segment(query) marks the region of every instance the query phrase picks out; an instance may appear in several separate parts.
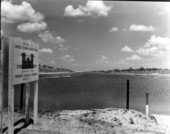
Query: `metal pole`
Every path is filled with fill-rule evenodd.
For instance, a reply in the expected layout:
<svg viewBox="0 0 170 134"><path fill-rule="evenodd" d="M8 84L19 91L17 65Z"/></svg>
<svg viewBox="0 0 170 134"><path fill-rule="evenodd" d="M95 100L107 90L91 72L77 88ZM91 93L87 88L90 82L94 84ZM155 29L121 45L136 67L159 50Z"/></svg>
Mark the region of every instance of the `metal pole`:
<svg viewBox="0 0 170 134"><path fill-rule="evenodd" d="M126 102L126 109L129 109L129 80L127 80L127 92L126 96L127 94L126 99L127 99Z"/></svg>

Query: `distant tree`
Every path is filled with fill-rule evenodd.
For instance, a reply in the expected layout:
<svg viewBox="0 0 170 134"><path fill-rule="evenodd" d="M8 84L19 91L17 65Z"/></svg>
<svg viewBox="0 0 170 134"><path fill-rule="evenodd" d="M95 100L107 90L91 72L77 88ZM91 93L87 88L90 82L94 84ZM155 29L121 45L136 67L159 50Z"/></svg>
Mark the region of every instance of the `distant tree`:
<svg viewBox="0 0 170 134"><path fill-rule="evenodd" d="M42 72L74 72L72 70L64 68L56 68L52 66L44 65L39 65L39 71Z"/></svg>
<svg viewBox="0 0 170 134"><path fill-rule="evenodd" d="M133 71L133 68L131 67L130 66L129 71Z"/></svg>
<svg viewBox="0 0 170 134"><path fill-rule="evenodd" d="M144 67L140 67L139 70L141 71L145 71L145 68Z"/></svg>
<svg viewBox="0 0 170 134"><path fill-rule="evenodd" d="M118 72L121 71L117 68L113 70L116 72Z"/></svg>

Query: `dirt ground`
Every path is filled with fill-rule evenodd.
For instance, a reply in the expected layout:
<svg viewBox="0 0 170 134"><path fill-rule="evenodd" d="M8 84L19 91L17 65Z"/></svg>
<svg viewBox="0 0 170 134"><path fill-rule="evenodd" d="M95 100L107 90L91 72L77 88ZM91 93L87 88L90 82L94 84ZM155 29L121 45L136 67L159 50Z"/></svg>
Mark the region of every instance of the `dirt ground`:
<svg viewBox="0 0 170 134"><path fill-rule="evenodd" d="M152 116L153 117L148 117L142 113L137 111L131 110L112 108L106 108L108 109L104 109L82 110L77 110L50 112L46 112L39 114L39 118L38 123L36 126L32 125L30 125L25 129L24 129L18 133L21 134L170 134L170 127L165 124L161 124ZM15 120L16 120L25 116L23 114L15 113ZM6 126L7 120L7 115L5 118L5 112L4 114L4 122L3 126Z"/></svg>

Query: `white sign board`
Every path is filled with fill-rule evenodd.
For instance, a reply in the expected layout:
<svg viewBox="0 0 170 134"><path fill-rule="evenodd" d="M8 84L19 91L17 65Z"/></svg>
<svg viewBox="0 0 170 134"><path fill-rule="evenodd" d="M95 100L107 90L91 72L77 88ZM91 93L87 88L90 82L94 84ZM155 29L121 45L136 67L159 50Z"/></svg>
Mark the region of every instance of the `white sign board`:
<svg viewBox="0 0 170 134"><path fill-rule="evenodd" d="M12 82L14 85L17 84L25 83L33 81L38 80L39 66L39 58L38 54L39 48L38 44L36 44L30 41L25 41L19 38L12 38L12 45L9 46L12 47L13 59L12 63L13 71L12 70L13 75Z"/></svg>

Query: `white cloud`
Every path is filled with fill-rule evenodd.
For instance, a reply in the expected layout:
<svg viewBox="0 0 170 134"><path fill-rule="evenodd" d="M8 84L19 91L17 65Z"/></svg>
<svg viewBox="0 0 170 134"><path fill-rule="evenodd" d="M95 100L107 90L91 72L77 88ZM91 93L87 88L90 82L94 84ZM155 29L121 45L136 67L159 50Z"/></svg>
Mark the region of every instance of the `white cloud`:
<svg viewBox="0 0 170 134"><path fill-rule="evenodd" d="M73 9L75 8L71 5L68 5L65 9L64 17L65 16L71 16L75 17L80 16L85 16L86 14L78 8L77 9Z"/></svg>
<svg viewBox="0 0 170 134"><path fill-rule="evenodd" d="M126 65L130 63L125 60L121 59L118 63L119 64Z"/></svg>
<svg viewBox="0 0 170 134"><path fill-rule="evenodd" d="M2 21L6 22L7 23L23 22L27 21L31 22L35 22L42 21L44 18L44 14L40 13L41 12L37 12L32 8L31 4L25 1L21 1L23 2L19 5L15 5L11 3L13 2L10 0L9 1L5 0L1 2L1 17Z"/></svg>
<svg viewBox="0 0 170 134"><path fill-rule="evenodd" d="M113 27L108 31L110 32L114 32L118 31L118 27Z"/></svg>
<svg viewBox="0 0 170 134"><path fill-rule="evenodd" d="M39 52L46 53L54 53L52 52L54 51L49 48L44 48L38 51L41 51Z"/></svg>
<svg viewBox="0 0 170 134"><path fill-rule="evenodd" d="M64 39L59 36L56 36L56 37L52 35L49 31L45 31L45 32L39 34L39 36L42 40L42 41L46 43L57 44L59 45L59 50L62 51L67 51L70 47L71 46L66 46L62 44L66 41Z"/></svg>
<svg viewBox="0 0 170 134"><path fill-rule="evenodd" d="M59 36L56 36L56 37L51 34L50 31L46 31L44 32L39 34L39 36L42 40L42 41L46 43L57 44L59 45L59 50L61 51L65 51L69 49L70 47L71 46L66 46L62 44L66 41L64 39Z"/></svg>
<svg viewBox="0 0 170 134"><path fill-rule="evenodd" d="M41 13L40 12L36 12L31 5L31 4L25 1L22 1L22 3L17 5L18 4L13 4L11 0L7 1L8 0L5 0L1 2L1 16L2 22L11 23L25 22L18 25L17 28L18 31L30 33L35 32L42 30L45 30L47 28L47 24L43 21L45 16Z"/></svg>
<svg viewBox="0 0 170 134"><path fill-rule="evenodd" d="M127 57L126 60L133 61L137 61L142 59L140 56L136 55L132 55L131 57Z"/></svg>
<svg viewBox="0 0 170 134"><path fill-rule="evenodd" d="M152 27L154 26L150 26L140 25L133 24L129 27L129 31L136 31L147 32L151 32L156 30Z"/></svg>
<svg viewBox="0 0 170 134"><path fill-rule="evenodd" d="M87 1L86 5L85 6L79 5L77 9L73 9L75 8L71 5L68 5L65 9L64 17L65 16L75 17L80 16L90 16L95 17L104 16L108 16L108 12L110 11L113 6L109 6L105 5L103 1L89 1L91 0Z"/></svg>
<svg viewBox="0 0 170 134"><path fill-rule="evenodd" d="M162 65L160 66L168 67L168 69L170 64L167 63L169 63L170 49L170 38L163 37L152 35L149 39L144 45L140 47L136 50L132 50L134 51L131 53L135 54L131 56L126 58L123 62L126 61L130 62L131 61L140 61L140 65L141 64L145 65L144 64L148 66L148 65L157 66Z"/></svg>
<svg viewBox="0 0 170 134"><path fill-rule="evenodd" d="M158 11L158 15L163 15L169 13L170 13L170 4L168 3L167 2L163 9L159 12Z"/></svg>
<svg viewBox="0 0 170 134"><path fill-rule="evenodd" d="M126 46L124 46L121 50L121 51L126 52L133 52L133 51L130 47Z"/></svg>
<svg viewBox="0 0 170 134"><path fill-rule="evenodd" d="M107 16L109 11L111 10L112 6L106 6L103 1L88 1L86 5L86 7L84 7L84 10L87 14L91 16L91 15L94 16L92 15L101 16Z"/></svg>
<svg viewBox="0 0 170 134"><path fill-rule="evenodd" d="M145 43L143 47L141 47L137 50L138 54L142 55L155 56L163 56L166 52L170 52L170 38L165 38L153 35L152 35L148 41L148 42Z"/></svg>
<svg viewBox="0 0 170 134"><path fill-rule="evenodd" d="M69 46L64 46L63 44L59 44L59 50L62 51L66 51L71 47Z"/></svg>
<svg viewBox="0 0 170 134"><path fill-rule="evenodd" d="M26 22L28 23L23 23L17 26L17 30L23 32L30 33L39 31L44 30L47 28L47 24L44 22L32 22L34 23L30 22Z"/></svg>
<svg viewBox="0 0 170 134"><path fill-rule="evenodd" d="M60 57L61 60L67 63L71 63L75 61L75 59L69 55L68 54L64 55L66 56Z"/></svg>
<svg viewBox="0 0 170 134"><path fill-rule="evenodd" d="M140 48L136 51L141 55L145 55L152 56L163 56L164 55L164 51L160 50L156 47L151 47L149 48Z"/></svg>
<svg viewBox="0 0 170 134"><path fill-rule="evenodd" d="M101 56L100 57L97 61L96 59L96 63L101 64L108 64L109 62L108 57L107 57L103 55Z"/></svg>
<svg viewBox="0 0 170 134"><path fill-rule="evenodd" d="M48 42L53 44L64 43L65 40L62 38L58 36L54 37L49 31L45 31L45 32L39 34L39 36L42 40L43 42L47 43Z"/></svg>
<svg viewBox="0 0 170 134"><path fill-rule="evenodd" d="M170 38L165 38L158 36L152 35L149 40L145 45L145 47L155 46L159 46L161 48L165 47L166 49L168 47L169 50L170 42Z"/></svg>

